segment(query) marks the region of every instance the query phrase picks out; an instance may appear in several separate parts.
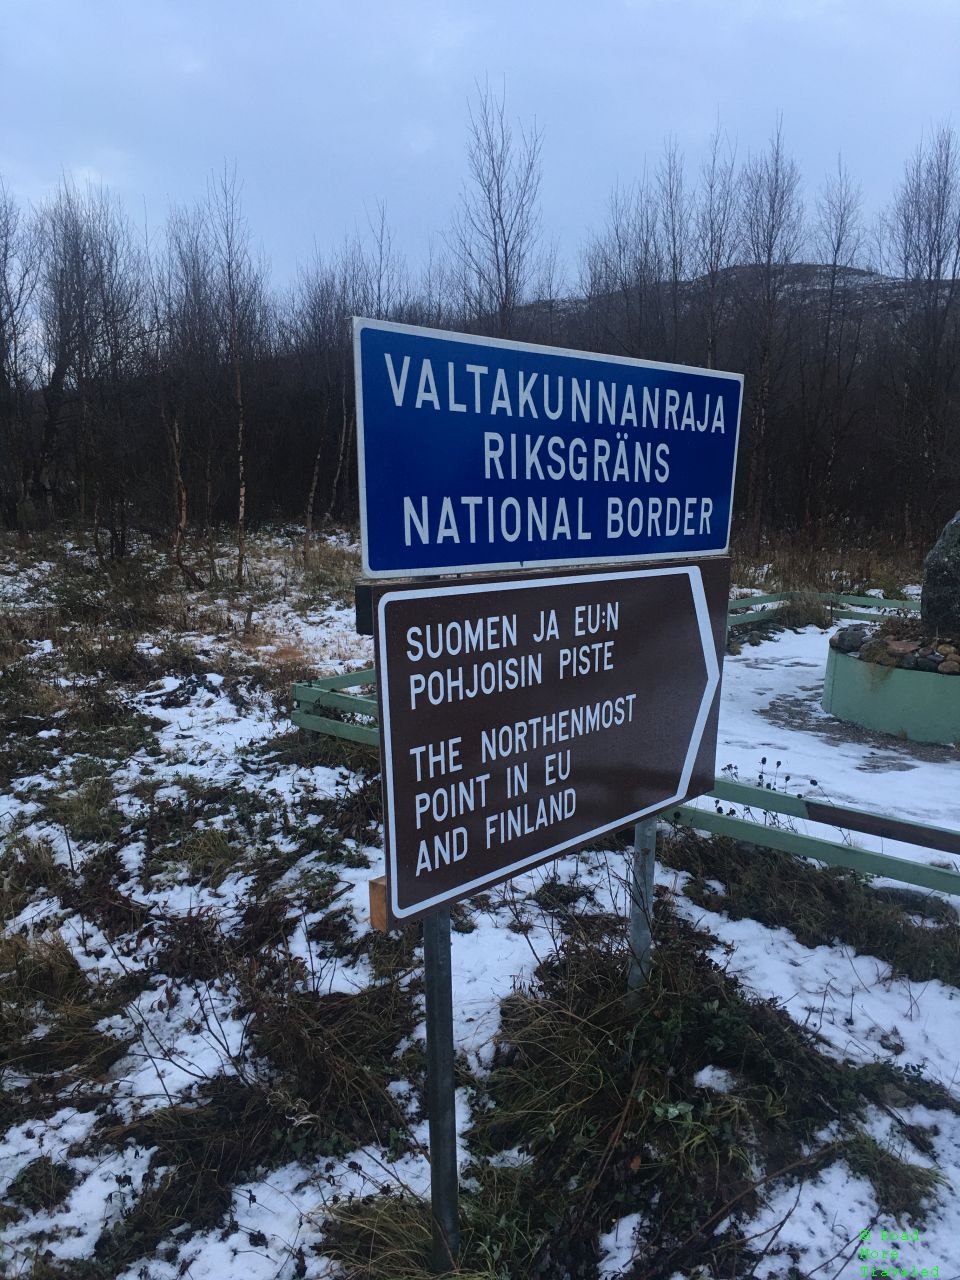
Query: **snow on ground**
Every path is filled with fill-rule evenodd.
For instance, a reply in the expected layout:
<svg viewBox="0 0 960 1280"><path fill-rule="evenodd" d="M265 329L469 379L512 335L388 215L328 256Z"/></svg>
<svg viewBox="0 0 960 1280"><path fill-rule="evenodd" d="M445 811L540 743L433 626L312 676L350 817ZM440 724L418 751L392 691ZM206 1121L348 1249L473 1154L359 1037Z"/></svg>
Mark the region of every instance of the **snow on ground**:
<svg viewBox="0 0 960 1280"><path fill-rule="evenodd" d="M600 1276L601 1280L611 1280L624 1274L635 1254L635 1239L642 1222L641 1214L632 1213L618 1220L612 1229L600 1236L599 1247L601 1255Z"/></svg>
<svg viewBox="0 0 960 1280"><path fill-rule="evenodd" d="M725 660L717 766L750 783L762 772L778 789L948 827L960 825L960 756L949 748L922 748L841 727L819 708L828 634L811 627L750 646ZM902 1044L898 1056L960 1096L960 992L940 982L916 983L892 974L888 965L840 946L804 948L790 932L704 910L683 897L684 874L658 867L657 882L672 894L676 910L718 939L714 957L759 995L775 999L790 1016L822 1037L827 1053L861 1062L890 1057L890 1043ZM191 782L242 787L289 808L306 792L333 799L351 782L342 770L275 763L262 775L243 762L243 751L288 730L286 716L261 692L210 673L202 677L168 675L131 696L131 705L154 720L160 755L135 754L113 774L122 807L146 773L159 785L154 797L175 802ZM422 1149L390 1164L379 1151L365 1149L326 1163L322 1173L296 1162L234 1189L231 1228L194 1235L172 1258L140 1261L122 1273L122 1280L172 1280L176 1276L293 1277L298 1249L316 1240L328 1199L400 1184L424 1195L430 1171ZM251 1063L242 1021L232 1015L237 993L200 982L171 992L152 982L123 1013L103 1020L100 1030L119 1035L135 1026L135 1040L109 1073L110 1104L124 1119L189 1097L198 1081ZM527 873L473 916L474 932L452 935L456 1043L480 1072L490 1064L501 999L529 978L553 944L547 927L511 931L511 901L533 891L548 874L584 880L600 905L625 911L621 854L564 857L555 868ZM799 1187L767 1189L766 1203L746 1232L796 1249L801 1268L838 1280L863 1274L850 1249L878 1213L871 1186L837 1163ZM25 1255L37 1232L61 1260L87 1253L100 1230L124 1210L119 1187L134 1195L150 1152L74 1160L79 1180L57 1212L29 1214L0 1233L0 1272L4 1246ZM370 665L371 641L354 633L353 610L318 596L315 606L294 608L285 591L257 612L258 639L251 652L299 648L326 674ZM143 850L125 849L132 896L167 914L213 913L225 931L239 919L251 882L239 867L214 889L160 879L148 890L135 879ZM90 1135L95 1113L64 1109L43 1121L10 1127L0 1141L0 1195L26 1161L41 1153L61 1154ZM96 955L97 974L146 965L153 943L144 939L137 953L117 958L108 939L52 899L34 901L10 925L29 929L51 918L78 955ZM952 1192L933 1210L910 1260L960 1275L960 1263L951 1263L960 1229L960 1209ZM953 1193L960 1188L960 1121L951 1113L914 1108L904 1118L936 1129L936 1160ZM46 778L20 780L0 804L5 826L52 838L58 859L69 856L58 833L37 816L30 797ZM358 930L366 929L368 881L380 872L380 851L366 849L372 865L336 868L345 885L336 905L348 908ZM628 1212L602 1239L604 1280L627 1273L639 1218ZM357 991L371 980L368 960L347 956L322 958L323 991ZM0 574L0 606L45 603L46 565L36 565L26 580ZM291 959L312 959L307 916L288 938ZM720 1092L736 1086L728 1072L706 1067L697 1083ZM888 851L925 862L944 859L916 846L886 845ZM770 1254L757 1271L758 1278L783 1274L784 1259ZM264 554L260 577L280 582L283 565ZM471 1121L464 1093L457 1096L460 1139ZM797 822L795 828L836 840L837 831ZM894 1141L879 1115L873 1121L879 1141ZM311 1277L328 1274L324 1261L311 1260ZM197 636L197 647L212 653L219 642ZM883 848L882 842L854 836L863 847ZM424 1148L427 1128L420 1124L413 1135Z"/></svg>
<svg viewBox="0 0 960 1280"><path fill-rule="evenodd" d="M677 894L676 909L720 941L712 957L757 994L776 1000L795 1020L818 1034L841 1060L865 1062L891 1056L891 1045L896 1046L898 1061L923 1067L926 1075L954 1092L960 1083L960 990L934 980L922 984L893 976L890 966L870 956L856 955L844 945L805 947L786 929L770 929L748 919L734 920L703 909ZM679 881L678 872L663 873L661 881L673 887Z"/></svg>
<svg viewBox="0 0 960 1280"><path fill-rule="evenodd" d="M716 766L742 782L757 783L760 772L778 789L836 804L954 829L960 826L960 752L897 741L842 725L820 709L828 633L810 626L800 633L787 632L725 659ZM704 910L682 896L685 874L658 866L655 882L671 891L675 910L719 939L713 958L756 994L773 999L799 1023L816 1032L836 1057L861 1062L887 1059L915 1066L959 1096L960 1088L960 990L939 982L918 983L892 974L889 965L841 945L805 948L790 932ZM771 1243L798 1251L802 1271L845 1280L863 1276L864 1261L857 1256L857 1233L879 1218L873 1188L840 1162L798 1187L772 1188L765 1207L743 1233L757 1232L757 1248ZM901 1114L905 1122L935 1126L938 1167L952 1190L932 1211L920 1242L903 1246L898 1265L909 1275L938 1265L940 1277L959 1277L957 1189L960 1185L960 1119L950 1112L911 1108ZM636 1215L629 1215L602 1241L607 1252L600 1273L605 1279L626 1274L634 1251L623 1239L636 1234ZM885 842L856 832L853 843L919 861L943 864L944 855L902 842ZM796 831L838 841L839 830L792 819ZM757 1277L783 1276L784 1257L771 1254L757 1268ZM883 1249L881 1220L868 1245ZM611 904L626 911L624 892ZM924 1161L913 1149L907 1158L914 1164Z"/></svg>
<svg viewBox="0 0 960 1280"><path fill-rule="evenodd" d="M717 753L717 773L755 784L761 771L775 789L834 805L865 809L931 825L956 829L960 824L960 752L953 748L902 741L843 724L823 711L821 705L828 633L811 626L798 633L788 632L725 659ZM858 833L853 835L855 845L926 863L943 863L946 855L905 843L886 841ZM838 841L838 829L796 820L796 831Z"/></svg>

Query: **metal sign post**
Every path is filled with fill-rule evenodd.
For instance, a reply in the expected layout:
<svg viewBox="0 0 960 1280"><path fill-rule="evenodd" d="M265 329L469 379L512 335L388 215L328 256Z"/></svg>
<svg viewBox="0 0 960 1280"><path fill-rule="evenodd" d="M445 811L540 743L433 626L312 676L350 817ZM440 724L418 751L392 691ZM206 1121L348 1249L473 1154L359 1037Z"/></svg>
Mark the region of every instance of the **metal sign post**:
<svg viewBox="0 0 960 1280"><path fill-rule="evenodd" d="M632 993L642 988L649 974L652 950L652 933L657 820L653 818L636 824L632 865L629 930L630 962L628 974L628 988Z"/></svg>
<svg viewBox="0 0 960 1280"><path fill-rule="evenodd" d="M459 1254L458 1181L456 1133L451 957L451 925L449 908L440 908L425 917L423 923L427 1045L427 1091L431 1176L432 1229L432 1269L438 1276L456 1270Z"/></svg>

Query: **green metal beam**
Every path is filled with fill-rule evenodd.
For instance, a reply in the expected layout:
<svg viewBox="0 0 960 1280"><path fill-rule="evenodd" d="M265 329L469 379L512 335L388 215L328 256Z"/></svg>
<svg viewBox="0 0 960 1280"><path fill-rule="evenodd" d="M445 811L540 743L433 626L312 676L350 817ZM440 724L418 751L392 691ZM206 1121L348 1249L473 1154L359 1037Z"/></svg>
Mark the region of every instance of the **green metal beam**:
<svg viewBox="0 0 960 1280"><path fill-rule="evenodd" d="M378 705L376 699L340 692L313 684L309 685L295 684L293 688L293 699L295 704L301 707L320 706L376 717L378 710Z"/></svg>
<svg viewBox="0 0 960 1280"><path fill-rule="evenodd" d="M822 593L820 598L829 602L857 608L887 609L910 612L917 612L919 607L919 600L898 599L869 596L858 596L839 593Z"/></svg>
<svg viewBox="0 0 960 1280"><path fill-rule="evenodd" d="M367 745L379 746L379 730L375 727L358 725L336 720L295 709L291 715L292 722L300 728L316 733L345 739Z"/></svg>
<svg viewBox="0 0 960 1280"><path fill-rule="evenodd" d="M323 677L315 680L302 682L294 687L333 689L340 689L353 687L376 682L376 671L374 667L345 673L339 675Z"/></svg>
<svg viewBox="0 0 960 1280"><path fill-rule="evenodd" d="M667 812L661 816L695 829L739 840L759 848L770 848L834 865L846 867L862 873L881 876L923 888L960 896L960 873L815 837L807 836L777 826L764 826L706 809L685 805Z"/></svg>
<svg viewBox="0 0 960 1280"><path fill-rule="evenodd" d="M781 603L790 598L793 593L785 592L779 593L741 597L729 600L728 612L738 608L750 609L759 605Z"/></svg>
<svg viewBox="0 0 960 1280"><path fill-rule="evenodd" d="M940 850L960 857L960 832L949 829L907 821L890 816L848 807L840 807L783 792L717 778L709 797L753 808L780 813L802 819Z"/></svg>
<svg viewBox="0 0 960 1280"><path fill-rule="evenodd" d="M735 613L728 613L728 629L732 626L738 627L758 622L769 622L775 619L775 610L758 610L753 612L743 614Z"/></svg>
<svg viewBox="0 0 960 1280"><path fill-rule="evenodd" d="M869 621L878 621L884 616L876 612L876 608L895 608L902 611L903 607L907 606L907 602L879 601L873 612L834 604L829 596L821 595L821 600L830 609L834 619ZM728 627L739 627L751 624L776 622L776 609L760 609L742 613L730 609L728 613ZM780 603L789 603L790 596L780 598ZM908 606L915 612L916 606Z"/></svg>
<svg viewBox="0 0 960 1280"><path fill-rule="evenodd" d="M888 609L917 612L919 601L913 600L854 595L832 592L783 591L778 593L741 597L730 600L728 607L729 613L740 608L751 609L759 605L783 603L799 598L809 598L813 595L827 605L877 609Z"/></svg>
<svg viewBox="0 0 960 1280"><path fill-rule="evenodd" d="M862 610L842 608L837 608L832 611L834 618L838 618L846 620L876 621L882 620L882 616L875 613L866 612Z"/></svg>
<svg viewBox="0 0 960 1280"><path fill-rule="evenodd" d="M770 791L765 788L716 778L710 797L754 808L777 812L800 818L807 818L805 802L798 796L776 791Z"/></svg>

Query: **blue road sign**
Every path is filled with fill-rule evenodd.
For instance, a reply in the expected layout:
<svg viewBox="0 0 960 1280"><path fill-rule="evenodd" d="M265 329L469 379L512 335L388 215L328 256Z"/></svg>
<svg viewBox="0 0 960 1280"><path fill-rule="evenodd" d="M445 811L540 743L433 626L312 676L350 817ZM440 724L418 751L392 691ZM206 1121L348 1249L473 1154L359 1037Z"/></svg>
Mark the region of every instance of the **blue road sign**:
<svg viewBox="0 0 960 1280"><path fill-rule="evenodd" d="M578 564L599 564L723 554L728 550L743 381L742 375L561 349L355 318L354 338L363 564L365 576L412 576Z"/></svg>

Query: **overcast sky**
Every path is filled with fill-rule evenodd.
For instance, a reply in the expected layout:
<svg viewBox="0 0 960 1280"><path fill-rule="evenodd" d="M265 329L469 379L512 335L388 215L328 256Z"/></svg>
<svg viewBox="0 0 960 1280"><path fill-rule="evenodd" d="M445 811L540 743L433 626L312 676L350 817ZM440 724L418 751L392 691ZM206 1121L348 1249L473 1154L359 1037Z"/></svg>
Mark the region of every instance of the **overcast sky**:
<svg viewBox="0 0 960 1280"><path fill-rule="evenodd" d="M841 152L873 212L885 202L921 135L940 121L960 125L960 0L455 0L0 0L0 176L21 199L41 200L64 173L109 184L136 218L158 227L171 204L202 197L210 171L236 162L251 227L281 283L319 246L334 246L383 200L398 244L413 264L424 260L428 240L446 227L463 179L467 103L478 80L505 87L509 115L543 129L543 223L572 265L587 233L601 223L611 188L654 165L667 135L675 135L694 171L718 116L742 156L763 146L781 113L785 141L802 168L809 196Z"/></svg>

